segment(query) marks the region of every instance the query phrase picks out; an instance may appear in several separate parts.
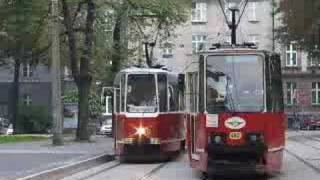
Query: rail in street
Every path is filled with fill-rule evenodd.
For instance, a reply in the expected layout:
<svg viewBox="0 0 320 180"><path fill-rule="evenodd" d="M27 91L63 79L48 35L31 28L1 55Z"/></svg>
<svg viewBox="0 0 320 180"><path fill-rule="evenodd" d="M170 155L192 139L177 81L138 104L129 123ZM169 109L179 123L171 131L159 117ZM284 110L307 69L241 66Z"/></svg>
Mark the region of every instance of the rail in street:
<svg viewBox="0 0 320 180"><path fill-rule="evenodd" d="M152 163L121 163L117 160L94 167L63 178L62 180L98 180L102 179L115 180L170 180L174 179L181 180L198 180L202 179L202 174L190 168L188 159L186 153L178 157L175 161ZM299 180L303 179L314 180L318 180L320 176L320 133L316 135L312 132L294 132L296 135L290 135L287 139L286 150L284 156L284 165L282 173L273 177L252 177L252 180ZM247 177L236 177L237 180L251 180ZM222 180L226 180L226 178L219 178Z"/></svg>

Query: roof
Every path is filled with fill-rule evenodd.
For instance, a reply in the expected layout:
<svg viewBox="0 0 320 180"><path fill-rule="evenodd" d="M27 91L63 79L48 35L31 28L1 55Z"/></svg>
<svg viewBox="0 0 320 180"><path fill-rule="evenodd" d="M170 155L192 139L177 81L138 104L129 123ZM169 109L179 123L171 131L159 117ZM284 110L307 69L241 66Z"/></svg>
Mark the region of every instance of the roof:
<svg viewBox="0 0 320 180"><path fill-rule="evenodd" d="M132 68L127 68L120 71L120 72L127 73L170 73L172 72L163 69L151 68L146 68L130 67Z"/></svg>

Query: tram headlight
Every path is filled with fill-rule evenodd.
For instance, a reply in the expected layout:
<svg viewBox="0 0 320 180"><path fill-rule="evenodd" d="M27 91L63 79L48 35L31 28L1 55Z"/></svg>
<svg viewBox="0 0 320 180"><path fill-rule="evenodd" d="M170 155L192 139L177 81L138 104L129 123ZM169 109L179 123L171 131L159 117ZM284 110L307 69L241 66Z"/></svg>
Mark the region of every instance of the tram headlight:
<svg viewBox="0 0 320 180"><path fill-rule="evenodd" d="M210 136L209 139L209 143L216 144L222 144L223 142L223 136L220 134L214 134Z"/></svg>
<svg viewBox="0 0 320 180"><path fill-rule="evenodd" d="M260 133L252 133L248 134L248 136L247 140L250 142L254 143L259 142L263 142L264 140L264 138L262 134Z"/></svg>
<svg viewBox="0 0 320 180"><path fill-rule="evenodd" d="M250 141L254 142L258 141L256 140L258 139L256 134L252 134L251 136L250 134Z"/></svg>
<svg viewBox="0 0 320 180"><path fill-rule="evenodd" d="M220 144L222 139L222 137L218 135L213 137L215 138L213 139L215 143Z"/></svg>
<svg viewBox="0 0 320 180"><path fill-rule="evenodd" d="M139 136L146 136L148 132L148 129L144 127L139 127L137 128L136 129L136 133L135 134Z"/></svg>

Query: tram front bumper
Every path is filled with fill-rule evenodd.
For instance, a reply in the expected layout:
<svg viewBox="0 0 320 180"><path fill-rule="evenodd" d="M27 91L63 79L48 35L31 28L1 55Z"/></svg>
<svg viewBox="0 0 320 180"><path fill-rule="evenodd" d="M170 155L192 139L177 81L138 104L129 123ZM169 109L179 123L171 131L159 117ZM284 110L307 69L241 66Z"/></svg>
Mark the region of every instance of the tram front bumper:
<svg viewBox="0 0 320 180"><path fill-rule="evenodd" d="M263 172L264 171L263 156L267 149L264 143L253 144L240 146L235 146L221 145L209 144L207 149L208 155L208 173L215 174L235 173L236 174L247 174Z"/></svg>
<svg viewBox="0 0 320 180"><path fill-rule="evenodd" d="M161 156L163 154L161 153L160 140L157 138L150 138L138 139L134 138L130 140L132 141L125 141L125 143L123 143L123 150L121 154L121 156L132 159L132 158L142 160L147 160L153 158L157 158Z"/></svg>

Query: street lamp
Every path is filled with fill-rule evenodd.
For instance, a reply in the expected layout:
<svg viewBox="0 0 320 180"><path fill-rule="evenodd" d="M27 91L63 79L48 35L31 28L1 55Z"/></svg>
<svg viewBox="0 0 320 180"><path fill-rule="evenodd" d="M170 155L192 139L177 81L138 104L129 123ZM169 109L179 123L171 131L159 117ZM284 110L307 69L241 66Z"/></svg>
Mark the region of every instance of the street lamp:
<svg viewBox="0 0 320 180"><path fill-rule="evenodd" d="M232 31L231 37L231 41L232 45L236 45L236 31L237 27L236 20L236 12L239 11L239 7L241 2L243 1L241 0L229 0L228 2L228 6L229 10L232 12L232 21L230 25L229 23L229 27Z"/></svg>

